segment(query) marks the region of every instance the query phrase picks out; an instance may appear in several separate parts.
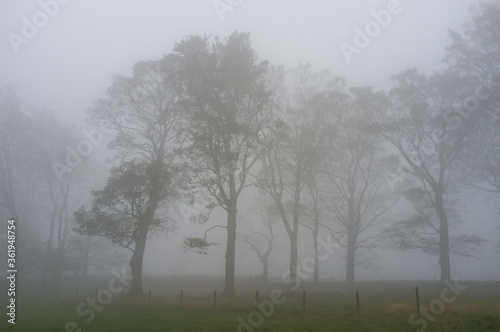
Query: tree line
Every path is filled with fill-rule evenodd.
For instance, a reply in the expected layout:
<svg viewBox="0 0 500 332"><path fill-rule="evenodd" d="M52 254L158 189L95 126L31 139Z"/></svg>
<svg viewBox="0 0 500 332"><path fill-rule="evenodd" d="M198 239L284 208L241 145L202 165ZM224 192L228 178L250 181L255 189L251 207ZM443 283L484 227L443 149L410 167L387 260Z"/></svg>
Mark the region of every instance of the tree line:
<svg viewBox="0 0 500 332"><path fill-rule="evenodd" d="M142 295L142 264L148 237L153 233L175 231L181 203L203 200L203 213L188 216L203 227L214 208L225 210L227 218L221 226L226 232L224 295L234 296L237 229L244 229L246 243L260 257L265 277L277 227L285 230L289 244L289 274L292 281L297 278L299 232L310 231L313 239L315 271L314 278L318 281L320 233L326 233L345 250L347 283L355 282L355 266L368 264L361 252L382 246L438 255L442 281L451 279L450 254L471 257L487 242L478 235L461 233L454 227L462 221L463 192L470 188L500 194L500 5L487 1L473 11L471 21L459 32L451 32L444 70L428 74L411 67L391 77L392 88L386 91L368 87L349 87L343 78L334 76L327 70L315 71L309 63L287 69L260 59L252 46L249 33L236 32L224 39L188 35L160 60L136 62L129 77L117 75L103 97L95 101L88 111L87 121L94 129L83 143L72 127L60 123L52 113L31 111L17 98L15 86L0 90L0 211L18 219L20 265L25 272L40 275L44 284L50 274L58 281L65 269L87 273L90 263L105 265L106 242L94 239L104 238L131 251L131 295ZM237 211L242 193L252 190L267 198L255 206L261 220L247 220ZM211 245L208 231L201 237L184 238L183 248L205 254ZM93 155L90 143L106 143L107 164ZM403 200L412 206L404 217L395 218L388 213ZM93 250L101 257L93 260Z"/></svg>

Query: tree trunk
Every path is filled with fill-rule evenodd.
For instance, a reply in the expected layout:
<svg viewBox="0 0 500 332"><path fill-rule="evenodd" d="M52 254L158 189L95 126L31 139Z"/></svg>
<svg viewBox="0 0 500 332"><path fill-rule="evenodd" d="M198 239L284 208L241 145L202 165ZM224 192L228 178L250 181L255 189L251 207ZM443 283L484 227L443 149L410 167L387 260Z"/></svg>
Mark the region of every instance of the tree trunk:
<svg viewBox="0 0 500 332"><path fill-rule="evenodd" d="M355 246L350 243L351 241L348 240L347 252L346 259L346 282L349 284L353 284L355 280Z"/></svg>
<svg viewBox="0 0 500 332"><path fill-rule="evenodd" d="M295 280L296 273L297 253L297 248L295 244L295 250L293 244L297 242L296 238L295 229L292 228L289 222L287 217L286 212L281 201L282 200L275 199L275 203L276 203L279 209L281 218L289 239L290 243L290 258L289 277L292 284Z"/></svg>
<svg viewBox="0 0 500 332"><path fill-rule="evenodd" d="M91 237L87 236L85 243L85 245L83 255L82 265L81 286L85 288L87 281L88 270L89 260L90 245Z"/></svg>
<svg viewBox="0 0 500 332"><path fill-rule="evenodd" d="M292 234L290 238L290 246L291 244L290 253L290 281L292 285L294 285L297 277L297 272L298 250L298 229L299 228L295 227L292 232Z"/></svg>
<svg viewBox="0 0 500 332"><path fill-rule="evenodd" d="M449 232L448 221L446 213L444 207L442 195L439 192L436 196L436 209L440 223L439 228L440 241L439 242L440 256L439 261L441 272L441 281L447 280L451 280L450 254L449 253Z"/></svg>
<svg viewBox="0 0 500 332"><path fill-rule="evenodd" d="M291 244L290 263L290 280L294 285L297 277L298 246L298 233L299 217L300 195L300 179L296 174L295 183L295 188L293 212L293 224L292 233L290 239Z"/></svg>
<svg viewBox="0 0 500 332"><path fill-rule="evenodd" d="M314 254L314 284L317 285L319 280L319 248L318 243L319 227L319 223L317 219L315 221L313 234Z"/></svg>
<svg viewBox="0 0 500 332"><path fill-rule="evenodd" d="M55 254L55 258L53 270L54 279L57 285L59 285L61 280L62 268L63 264L64 252L63 219L62 215L62 211L63 207L61 207L58 212L57 238L57 244Z"/></svg>
<svg viewBox="0 0 500 332"><path fill-rule="evenodd" d="M222 295L228 297L232 297L236 295L235 288L235 266L236 232L236 215L237 211L236 206L236 202L233 202L232 206L228 207L227 232L227 238L226 255L225 278L224 289Z"/></svg>
<svg viewBox="0 0 500 332"><path fill-rule="evenodd" d="M149 193L149 200L147 206L147 211L139 221L138 230L138 234L136 239L134 252L130 262L132 278L129 295L133 297L139 297L144 296L142 284L142 269L143 259L147 241L147 238L150 226L153 219L160 200L159 194L161 190L160 185L161 173L163 157L162 146L157 153L156 158L152 165L152 172L151 179L153 183L152 187Z"/></svg>
<svg viewBox="0 0 500 332"><path fill-rule="evenodd" d="M346 283L350 286L354 285L355 277L355 254L357 238L357 225L359 225L355 217L354 208L356 200L355 201L354 188L350 184L349 189L348 214L347 237L346 267Z"/></svg>
<svg viewBox="0 0 500 332"><path fill-rule="evenodd" d="M54 195L54 191L52 183L50 180L50 176L48 183L49 191L49 195L52 205L52 210L50 226L49 230L49 234L45 250L45 255L46 255L44 264L42 268L42 289L47 289L46 284L47 286L47 276L49 272L50 266L50 262L55 258L51 257L52 253L52 244L55 232L55 227L59 209L58 204ZM53 269L53 263L52 266Z"/></svg>
<svg viewBox="0 0 500 332"><path fill-rule="evenodd" d="M264 283L267 283L268 281L268 255L264 255L262 258L263 267L263 271L262 278Z"/></svg>
<svg viewBox="0 0 500 332"><path fill-rule="evenodd" d="M143 296L142 279L142 268L143 258L145 250L148 230L148 227L143 226L138 235L135 245L135 249L130 262L132 278L129 295L132 296Z"/></svg>
<svg viewBox="0 0 500 332"><path fill-rule="evenodd" d="M351 222L350 228L347 233L347 242L346 265L346 281L348 285L353 285L355 281L355 258L356 246L357 238L355 230L353 229L354 225Z"/></svg>
<svg viewBox="0 0 500 332"><path fill-rule="evenodd" d="M44 264L42 268L43 268L42 281L42 289L46 289L47 283L47 276L49 272L51 259L52 249L51 251L55 228L57 212L57 208L54 208L51 218L51 221L49 230L49 234L45 250L45 255L46 255Z"/></svg>

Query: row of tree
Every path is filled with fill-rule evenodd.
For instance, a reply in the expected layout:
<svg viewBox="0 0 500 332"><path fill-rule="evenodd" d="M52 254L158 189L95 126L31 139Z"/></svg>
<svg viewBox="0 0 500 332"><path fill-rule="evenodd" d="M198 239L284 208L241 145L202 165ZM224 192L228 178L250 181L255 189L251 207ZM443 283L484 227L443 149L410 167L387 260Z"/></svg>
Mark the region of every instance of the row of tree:
<svg viewBox="0 0 500 332"><path fill-rule="evenodd" d="M46 111L38 112L29 110L17 97L17 87L9 86L0 91L0 214L17 219L16 262L21 272L20 277L35 275L41 276L43 289L47 287L48 276L51 276L55 282L59 282L64 271L81 272L84 283L88 272L105 269L112 266L111 256L105 253L115 252L111 245L106 241L76 234L73 230L74 224L73 213L86 198L92 186L99 182L98 176L105 176L99 169L100 165L90 159L75 159L77 147L82 140L75 134L75 128L61 124L54 115ZM79 161L81 165L73 169L65 164ZM1 244L6 246L6 237L0 236ZM2 228L1 235L5 235L6 229ZM60 172L65 168L72 171ZM6 263L4 254L1 262ZM60 179L61 174L66 175Z"/></svg>
<svg viewBox="0 0 500 332"><path fill-rule="evenodd" d="M392 77L393 87L390 91L377 91L370 87L349 88L344 80L325 71L317 73L307 64L288 71L260 60L251 45L249 34L236 32L223 41L199 36L189 36L177 44L171 53L159 60L136 63L130 77L117 76L107 92L107 96L94 102L88 113L88 122L108 135L109 162L113 165L104 186L98 187L90 158L82 158L75 169L66 168L62 177L60 160L72 161L66 144L80 142L46 113L28 115L22 111L14 93L8 89L1 94L1 149L0 156L1 208L18 218L28 234L41 236L42 232L27 232L34 224L34 211L46 211L50 223L45 253L44 276L49 272L49 258L60 265L68 255L64 252L75 221L78 234L105 237L133 252L130 263L133 277L130 294L142 294L142 263L148 237L151 233L173 231L181 202L199 200L202 193L207 211L220 208L227 212L226 224L221 225L227 232L224 295L235 294L235 258L238 224L249 231L247 242L260 256L266 271L277 219L286 232L290 245L290 279L297 278L298 242L300 229L310 229L313 235L316 281L318 277L320 232L325 229L346 251L346 281L353 282L360 251L382 245L439 254L442 281L451 278L450 253L469 256L484 243L484 239L472 234L450 233L450 227L460 221L460 193L471 186L500 194L500 5L484 2L462 33L453 33L447 55L448 69L428 75L411 68ZM251 223L242 223L238 216L238 201L243 191L256 190L270 198L272 205L262 208L261 215L268 233L257 232ZM388 212L402 196L413 205L413 211L399 220L389 220ZM191 237L184 240L185 247L204 253L211 244L206 237ZM80 207L74 205L91 190L91 203ZM267 243L266 250L261 251L255 237L258 233ZM28 251L31 240L26 238L19 243ZM207 222L209 214L197 215L199 223ZM23 129L30 122L44 125Z"/></svg>

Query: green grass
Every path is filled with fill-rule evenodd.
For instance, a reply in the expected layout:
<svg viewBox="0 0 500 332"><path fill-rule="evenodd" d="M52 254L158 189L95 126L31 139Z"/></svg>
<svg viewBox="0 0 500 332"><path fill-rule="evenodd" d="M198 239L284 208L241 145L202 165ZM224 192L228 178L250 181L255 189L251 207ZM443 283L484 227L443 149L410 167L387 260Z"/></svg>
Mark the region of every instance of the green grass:
<svg viewBox="0 0 500 332"><path fill-rule="evenodd" d="M76 307L81 301L72 300L60 301L21 301L18 306L15 326L6 323L6 314L0 325L0 331L65 331L65 325L71 321L76 322L82 331L135 331L236 331L238 324L237 317L248 320L249 314L257 310L252 303L255 292L240 293L236 299L218 298L216 310L212 306L213 292L199 292L192 294L186 291L183 302L183 307L179 307L179 294L174 294L155 297L150 305L147 300L135 301L128 299L121 305L119 297L97 314L92 322L86 323L76 312ZM298 291L295 295L286 294L286 300L283 304L275 306L273 314L269 317L264 317L262 325L252 330L257 331L334 331L338 332L357 331L377 332L402 331L411 332L419 330L408 322L410 315L416 311L413 293L397 291L389 292L374 291L370 292L365 290L360 293L361 301L361 312L356 312L355 298L352 292L307 293L306 309L302 311L302 295ZM477 331L500 331L500 297L498 292L472 291L460 295L454 303L446 305L444 312L436 317L435 321L429 322L426 331L472 332ZM422 314L428 311L427 305L439 295L433 292L421 292ZM269 299L269 292L261 292L259 301Z"/></svg>

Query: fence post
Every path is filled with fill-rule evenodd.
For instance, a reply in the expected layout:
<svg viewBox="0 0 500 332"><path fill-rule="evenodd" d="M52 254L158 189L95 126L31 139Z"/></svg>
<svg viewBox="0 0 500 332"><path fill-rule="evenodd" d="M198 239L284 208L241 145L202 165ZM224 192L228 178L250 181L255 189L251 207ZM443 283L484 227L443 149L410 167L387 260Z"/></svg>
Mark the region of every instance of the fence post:
<svg viewBox="0 0 500 332"><path fill-rule="evenodd" d="M148 297L149 299L149 303L151 304L152 297L151 293L151 289L149 289Z"/></svg>
<svg viewBox="0 0 500 332"><path fill-rule="evenodd" d="M123 304L124 300L124 289L122 289L121 294L121 304Z"/></svg>
<svg viewBox="0 0 500 332"><path fill-rule="evenodd" d="M302 300L303 304L303 309L305 312L306 306L306 290L303 290L303 302Z"/></svg>
<svg viewBox="0 0 500 332"><path fill-rule="evenodd" d="M215 289L214 291L213 305L213 309L217 308L216 307L216 293L217 293Z"/></svg>
<svg viewBox="0 0 500 332"><path fill-rule="evenodd" d="M257 303L259 300L259 292L260 291L256 290L256 294L255 296Z"/></svg>
<svg viewBox="0 0 500 332"><path fill-rule="evenodd" d="M182 307L183 303L183 291L181 288L180 293L180 307Z"/></svg>
<svg viewBox="0 0 500 332"><path fill-rule="evenodd" d="M76 301L80 300L79 299L79 290L80 289L76 288Z"/></svg>

